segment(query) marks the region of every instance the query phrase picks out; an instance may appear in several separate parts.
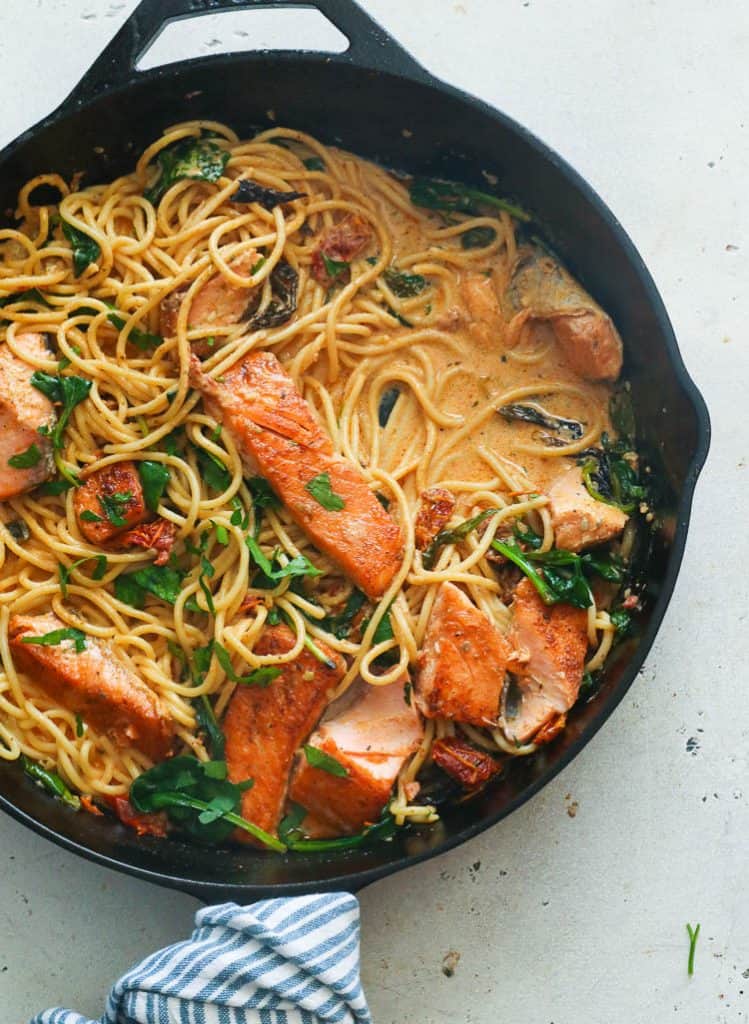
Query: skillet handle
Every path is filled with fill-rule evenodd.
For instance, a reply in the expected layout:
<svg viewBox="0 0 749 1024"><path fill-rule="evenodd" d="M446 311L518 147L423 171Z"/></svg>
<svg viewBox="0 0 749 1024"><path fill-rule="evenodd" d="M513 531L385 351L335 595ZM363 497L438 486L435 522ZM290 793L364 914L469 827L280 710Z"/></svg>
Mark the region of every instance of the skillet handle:
<svg viewBox="0 0 749 1024"><path fill-rule="evenodd" d="M137 78L136 64L141 55L170 22L225 11L247 10L254 8L315 8L346 36L350 45L343 53L330 54L329 60L333 63L350 64L424 80L429 78L428 73L373 19L353 0L228 0L142 0L89 70L78 83L64 103L65 108L78 107L103 94Z"/></svg>

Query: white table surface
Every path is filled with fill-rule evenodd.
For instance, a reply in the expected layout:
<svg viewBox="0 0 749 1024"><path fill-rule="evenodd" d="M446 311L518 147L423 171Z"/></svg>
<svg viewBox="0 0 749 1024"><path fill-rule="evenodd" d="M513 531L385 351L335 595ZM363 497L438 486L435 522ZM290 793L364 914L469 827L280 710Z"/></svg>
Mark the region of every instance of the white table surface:
<svg viewBox="0 0 749 1024"><path fill-rule="evenodd" d="M362 893L363 977L377 1024L501 1024L704 1024L745 1021L749 1005L749 917L747 731L747 565L749 315L749 7L739 0L367 0L364 5L432 72L508 111L562 153L598 190L627 228L661 288L687 363L711 407L714 435L711 457L698 488L686 558L669 612L644 670L617 713L562 775L508 820L456 851L381 882ZM0 826L0 1020L20 1024L40 1008L61 1003L99 1017L110 982L142 955L188 934L196 902L84 863L4 818ZM0 12L0 141L4 144L60 101L134 6L133 0L3 0ZM192 29L192 52L218 51L250 40L227 26ZM694 978L688 980L686 921L702 923ZM298 41L288 14L273 38ZM442 973L443 958L452 951L461 954L452 978Z"/></svg>

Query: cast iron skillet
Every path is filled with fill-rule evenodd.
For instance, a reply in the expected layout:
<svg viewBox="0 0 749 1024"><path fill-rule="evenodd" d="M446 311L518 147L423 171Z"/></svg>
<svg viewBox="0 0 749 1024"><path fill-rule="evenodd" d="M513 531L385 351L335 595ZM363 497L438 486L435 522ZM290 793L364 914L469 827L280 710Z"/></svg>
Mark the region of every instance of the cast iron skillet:
<svg viewBox="0 0 749 1024"><path fill-rule="evenodd" d="M497 784L473 801L445 812L441 824L420 834L407 833L371 849L326 855L282 856L243 849L204 849L177 841L142 838L110 820L70 811L37 789L15 764L0 767L0 806L22 822L66 848L115 869L210 900L234 899L246 903L258 897L337 888L351 890L459 844L504 818L555 776L594 735L628 690L650 648L671 596L684 548L693 489L709 447L709 418L704 402L684 368L667 314L649 273L621 226L592 189L557 155L504 114L434 79L351 0L309 0L351 40L346 53L260 52L195 59L141 73L134 70L137 58L168 21L221 10L302 5L281 0L144 0L62 106L0 153L0 209L13 209L17 188L34 174L55 169L65 176L84 169L87 183L109 180L132 167L135 156L169 124L192 118L220 119L243 135L274 122L298 128L398 169L449 177L486 187L483 169L498 177L497 193L515 196L536 215L559 254L618 323L627 349L626 375L631 381L642 438L658 452L674 496L674 539L649 568L652 600L637 639L620 646L597 699L575 711L563 736L531 758L517 759Z"/></svg>

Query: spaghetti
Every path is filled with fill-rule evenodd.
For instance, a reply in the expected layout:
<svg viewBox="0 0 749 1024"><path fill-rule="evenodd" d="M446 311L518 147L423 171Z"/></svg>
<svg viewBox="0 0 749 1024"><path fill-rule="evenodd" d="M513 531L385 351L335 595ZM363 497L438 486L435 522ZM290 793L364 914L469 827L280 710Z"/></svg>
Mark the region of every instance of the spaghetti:
<svg viewBox="0 0 749 1024"><path fill-rule="evenodd" d="M507 630L510 615L493 559L493 541L520 525L537 533L542 555L555 545L547 491L562 463L596 445L611 427L607 410L611 387L578 376L560 352L547 323L522 311L490 324L466 290L487 280L502 295L518 255L517 220L505 210L445 216L412 204L406 180L300 132L276 127L245 142L219 122L189 122L172 127L143 152L132 174L82 189L54 174L42 174L22 186L15 227L0 231L1 336L11 351L23 356L19 339L29 330L46 336L51 350L33 363L42 373L77 375L91 382L90 395L73 410L58 457L59 479L80 477L122 461L159 463L169 474L157 513L176 529L180 585L171 602L150 597L140 608L124 601L117 579L152 562L141 550L96 547L82 536L73 508L75 486L54 494L44 487L13 497L5 505L0 541L0 758L11 761L22 755L56 770L79 792L102 798L122 797L151 761L135 747L122 747L62 707L15 665L6 637L10 615L52 611L67 626L112 643L124 662L158 695L173 720L181 749L206 759L205 737L196 720L196 700L207 695L219 720L237 684L215 657L205 672L192 671L197 653L212 640L226 650L237 673L294 660L306 645L322 644L347 659L338 697L358 678L375 687L403 681L417 662L437 590L446 580L459 585L494 623ZM358 628L336 633L330 625L351 596L351 585L330 559L316 550L282 505L258 503L231 435L205 409L189 378L190 354L204 352L203 371L217 380L252 350L271 350L294 380L338 452L357 465L401 527L405 547L401 568ZM260 316L274 303L273 273L283 261L298 275L296 313L283 323L249 330L246 323L192 325L191 304L213 275L257 293ZM435 808L408 797L436 738L460 733L486 751L515 756L533 752L535 743L516 744L497 727L487 729L428 721L423 741L399 778L391 809L398 822L434 820ZM423 490L447 487L456 497L455 523L494 508L480 528L439 547L430 565L415 544L414 520ZM327 286L312 273L320 236L348 214L364 219L372 231L371 256L352 259L348 273ZM215 181L189 175L170 181L157 201L147 198L160 154L203 137L224 155ZM298 586L290 576L258 585L247 534L282 567L302 555L322 573ZM504 419L497 411L524 402L581 424L579 435L550 441L536 425ZM615 638L611 616L593 603L588 613L590 671L601 667ZM260 655L253 650L267 622L282 615L297 638L286 654ZM236 201L237 181L244 179L299 197L273 206ZM159 336L160 305L175 292L182 296L173 335ZM95 256L77 275L74 251L82 236L94 244ZM58 202L36 205L41 187L59 192ZM250 252L258 255L248 273L236 269Z"/></svg>

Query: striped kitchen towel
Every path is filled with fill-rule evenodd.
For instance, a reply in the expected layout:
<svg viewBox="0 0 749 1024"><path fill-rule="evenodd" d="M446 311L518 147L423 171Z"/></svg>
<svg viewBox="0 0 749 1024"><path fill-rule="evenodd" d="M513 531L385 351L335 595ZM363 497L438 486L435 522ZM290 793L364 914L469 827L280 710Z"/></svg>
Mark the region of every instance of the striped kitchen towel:
<svg viewBox="0 0 749 1024"><path fill-rule="evenodd" d="M192 938L155 953L124 975L112 988L104 1015L96 1023L76 1012L59 1008L41 1012L29 1024L324 1024L372 1024L359 976L359 909L357 900L347 893L336 893L293 898L269 899L244 908L232 903L205 908L197 912Z"/></svg>

